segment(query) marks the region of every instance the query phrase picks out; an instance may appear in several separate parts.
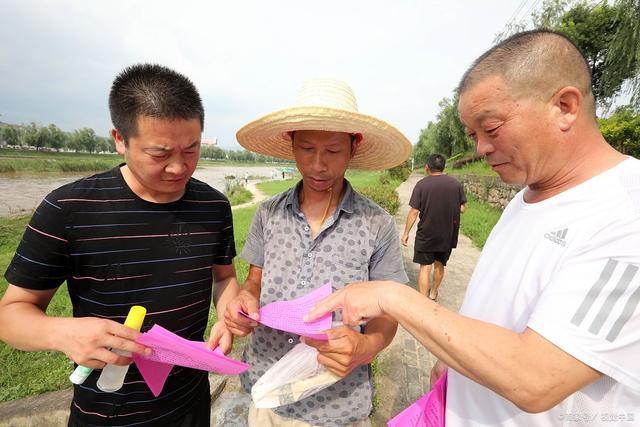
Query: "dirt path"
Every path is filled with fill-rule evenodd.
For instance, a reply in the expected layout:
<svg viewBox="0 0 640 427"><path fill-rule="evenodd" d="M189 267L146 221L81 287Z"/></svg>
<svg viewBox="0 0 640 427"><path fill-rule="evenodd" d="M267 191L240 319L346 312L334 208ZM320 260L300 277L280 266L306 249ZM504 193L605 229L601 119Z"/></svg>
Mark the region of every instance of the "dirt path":
<svg viewBox="0 0 640 427"><path fill-rule="evenodd" d="M249 182L247 186L247 190L251 192L253 196L252 200L248 202L238 205L232 207L233 210L248 207L259 203L268 198L269 197L259 189L256 184L263 181L257 181L253 182Z"/></svg>

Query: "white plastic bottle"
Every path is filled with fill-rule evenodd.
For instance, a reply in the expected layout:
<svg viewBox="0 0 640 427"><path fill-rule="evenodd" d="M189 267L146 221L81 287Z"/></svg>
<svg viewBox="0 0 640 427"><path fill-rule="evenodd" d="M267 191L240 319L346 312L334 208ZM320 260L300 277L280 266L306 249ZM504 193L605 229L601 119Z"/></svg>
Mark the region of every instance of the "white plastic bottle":
<svg viewBox="0 0 640 427"><path fill-rule="evenodd" d="M118 390L122 387L129 365L123 365L108 364L103 368L100 376L97 382L97 386L101 391L108 392L114 392ZM147 310L141 306L133 306L130 310L125 322L124 325L132 329L139 331L142 325ZM131 353L127 351L123 351L114 349L113 352L122 356L131 357Z"/></svg>

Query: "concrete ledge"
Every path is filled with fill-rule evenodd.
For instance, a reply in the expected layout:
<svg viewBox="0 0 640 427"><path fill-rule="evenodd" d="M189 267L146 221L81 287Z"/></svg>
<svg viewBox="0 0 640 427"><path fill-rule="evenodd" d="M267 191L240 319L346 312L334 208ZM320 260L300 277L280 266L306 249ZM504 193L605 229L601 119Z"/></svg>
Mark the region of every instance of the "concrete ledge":
<svg viewBox="0 0 640 427"><path fill-rule="evenodd" d="M0 403L0 427L63 427L67 425L73 393L73 389L69 388L64 390L56 391L6 402ZM237 418L240 406L230 411L225 407L235 402L248 407L249 398L239 386L238 378L230 378L213 374L209 374L212 405L212 421L217 420L222 423L213 425L228 425L228 420ZM224 391L224 396L221 400L228 401L228 405L222 405L217 402ZM230 399L227 388L233 393L234 397ZM225 408L220 411L213 413L216 407ZM243 401L241 394L247 397ZM243 415L246 419L247 412Z"/></svg>
<svg viewBox="0 0 640 427"><path fill-rule="evenodd" d="M73 389L68 389L46 393L36 396L0 403L0 426L5 427L30 427L53 426L66 426L69 415L69 410L73 393Z"/></svg>

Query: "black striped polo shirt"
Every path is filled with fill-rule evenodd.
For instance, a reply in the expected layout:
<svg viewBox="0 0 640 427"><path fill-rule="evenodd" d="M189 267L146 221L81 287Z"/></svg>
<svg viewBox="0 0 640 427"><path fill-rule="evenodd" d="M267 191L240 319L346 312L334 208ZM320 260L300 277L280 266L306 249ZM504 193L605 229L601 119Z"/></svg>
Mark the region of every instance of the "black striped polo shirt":
<svg viewBox="0 0 640 427"><path fill-rule="evenodd" d="M189 340L203 340L212 298L212 265L229 265L236 254L230 204L224 195L207 184L192 178L188 182L184 196L179 201L163 204L151 203L137 197L127 185L120 171L121 165L112 170L76 181L55 190L44 199L34 214L5 276L10 284L29 289L44 290L58 288L66 279L75 317L93 316L123 322L131 306L140 305L148 309L142 332L157 324ZM154 425L170 423L183 417L199 399L207 398L209 386L206 372L175 366L160 396L155 399L136 368L132 363L122 389L113 393L101 392L95 385L101 370L94 371L84 384L75 386L71 412L73 418L89 425Z"/></svg>

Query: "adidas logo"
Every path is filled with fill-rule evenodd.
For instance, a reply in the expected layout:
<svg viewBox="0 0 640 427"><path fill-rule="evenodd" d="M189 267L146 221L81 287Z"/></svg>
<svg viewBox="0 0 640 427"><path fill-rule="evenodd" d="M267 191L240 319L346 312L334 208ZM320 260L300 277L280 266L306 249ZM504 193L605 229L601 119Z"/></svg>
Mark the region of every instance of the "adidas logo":
<svg viewBox="0 0 640 427"><path fill-rule="evenodd" d="M565 238L567 234L569 228L565 228L565 229L549 232L551 233L545 233L544 237L549 240L557 244L562 246L566 246L566 242Z"/></svg>

